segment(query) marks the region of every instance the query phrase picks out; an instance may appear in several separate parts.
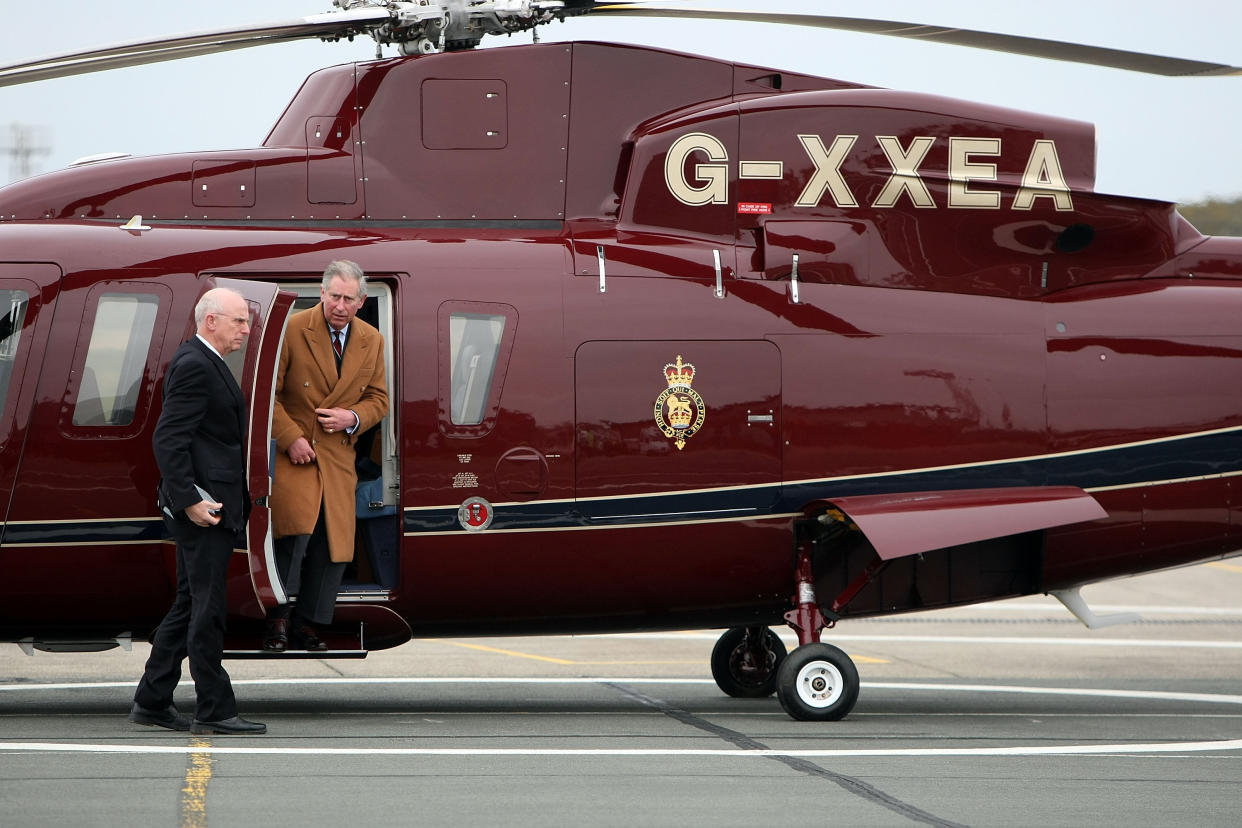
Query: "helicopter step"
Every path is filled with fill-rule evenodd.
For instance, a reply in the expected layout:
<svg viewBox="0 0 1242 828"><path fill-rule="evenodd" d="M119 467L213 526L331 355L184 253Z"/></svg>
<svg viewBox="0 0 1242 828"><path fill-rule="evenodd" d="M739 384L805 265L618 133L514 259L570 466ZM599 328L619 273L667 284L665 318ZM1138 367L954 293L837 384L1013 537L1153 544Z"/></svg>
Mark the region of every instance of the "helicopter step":
<svg viewBox="0 0 1242 828"><path fill-rule="evenodd" d="M311 659L362 659L367 657L369 651L362 649L339 649L331 648L327 650L310 651L306 650L288 650L276 652L259 649L226 649L223 653L223 659L278 659L282 660Z"/></svg>

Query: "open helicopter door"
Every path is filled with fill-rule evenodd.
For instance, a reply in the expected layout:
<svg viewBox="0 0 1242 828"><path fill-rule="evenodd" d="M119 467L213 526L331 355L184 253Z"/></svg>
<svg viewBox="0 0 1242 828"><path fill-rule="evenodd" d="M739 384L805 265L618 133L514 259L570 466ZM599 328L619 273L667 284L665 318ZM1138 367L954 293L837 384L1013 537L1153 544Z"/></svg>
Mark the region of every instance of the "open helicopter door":
<svg viewBox="0 0 1242 828"><path fill-rule="evenodd" d="M29 424L39 366L50 326L47 315L39 315L43 299L60 281L62 271L54 264L0 263L0 449L0 517L0 537L2 537ZM31 352L37 355L32 371L33 379L25 374Z"/></svg>
<svg viewBox="0 0 1242 828"><path fill-rule="evenodd" d="M275 572L274 557L270 541L267 499L270 493L270 423L277 362L285 323L295 298L294 294L278 290L278 285L217 277L215 286L233 289L245 297L251 312L251 330L245 347L229 355L226 360L240 384L249 406L247 465L248 483L252 505L247 528L247 565L242 571L230 566L227 591L230 614L264 619L267 608L284 600L283 588Z"/></svg>

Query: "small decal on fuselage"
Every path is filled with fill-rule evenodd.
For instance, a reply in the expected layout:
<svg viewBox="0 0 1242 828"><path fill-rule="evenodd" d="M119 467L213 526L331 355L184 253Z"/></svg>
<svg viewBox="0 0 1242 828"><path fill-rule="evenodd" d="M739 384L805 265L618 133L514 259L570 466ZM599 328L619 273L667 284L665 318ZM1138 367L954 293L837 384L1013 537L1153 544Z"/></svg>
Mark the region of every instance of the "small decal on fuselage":
<svg viewBox="0 0 1242 828"><path fill-rule="evenodd" d="M479 497L471 497L464 501L458 510L458 520L463 529L470 531L481 531L486 529L491 525L493 517L493 507L486 499Z"/></svg>

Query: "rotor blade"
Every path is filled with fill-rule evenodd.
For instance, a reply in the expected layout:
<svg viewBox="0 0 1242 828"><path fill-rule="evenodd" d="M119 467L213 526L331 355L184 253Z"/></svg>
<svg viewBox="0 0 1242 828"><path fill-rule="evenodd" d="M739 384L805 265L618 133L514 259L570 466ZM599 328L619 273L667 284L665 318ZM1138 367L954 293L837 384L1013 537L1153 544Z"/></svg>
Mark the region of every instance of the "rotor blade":
<svg viewBox="0 0 1242 828"><path fill-rule="evenodd" d="M588 12L593 15L702 19L781 24L824 28L913 39L1055 60L1100 66L1165 76L1242 76L1242 67L1021 36L864 18L692 8L673 6L638 6L627 2L596 6Z"/></svg>
<svg viewBox="0 0 1242 828"><path fill-rule="evenodd" d="M380 26L391 18L384 8L364 8L344 12L320 14L290 20L190 33L113 45L84 52L64 53L0 67L0 87L47 79L170 60L298 39L346 36Z"/></svg>

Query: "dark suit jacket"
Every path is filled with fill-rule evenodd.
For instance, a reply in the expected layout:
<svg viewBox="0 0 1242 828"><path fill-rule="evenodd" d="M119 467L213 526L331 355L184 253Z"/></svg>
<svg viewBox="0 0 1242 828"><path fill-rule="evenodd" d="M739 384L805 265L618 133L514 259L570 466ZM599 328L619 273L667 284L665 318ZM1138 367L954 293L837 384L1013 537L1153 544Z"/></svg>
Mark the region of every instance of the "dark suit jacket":
<svg viewBox="0 0 1242 828"><path fill-rule="evenodd" d="M180 521L185 521L184 509L202 499L195 489L196 483L223 505L221 525L236 531L244 528L250 505L246 476L246 404L240 388L225 363L195 336L181 345L171 361L164 378L163 408L153 438L154 455L162 476L161 499Z"/></svg>

